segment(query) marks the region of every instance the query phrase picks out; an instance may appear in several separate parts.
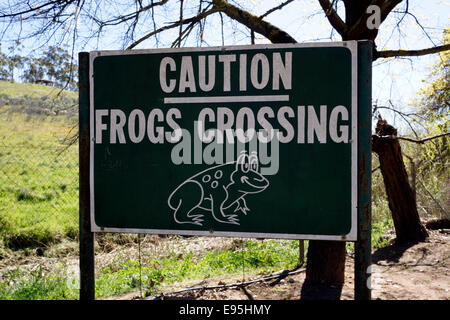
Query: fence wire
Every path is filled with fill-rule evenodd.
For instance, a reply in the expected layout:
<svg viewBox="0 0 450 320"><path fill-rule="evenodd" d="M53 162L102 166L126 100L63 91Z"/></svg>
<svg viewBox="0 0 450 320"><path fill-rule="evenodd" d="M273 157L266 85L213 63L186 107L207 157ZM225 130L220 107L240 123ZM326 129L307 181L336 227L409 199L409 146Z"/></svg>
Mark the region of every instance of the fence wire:
<svg viewBox="0 0 450 320"><path fill-rule="evenodd" d="M57 99L51 99L47 97L11 97L0 94L0 240L12 247L25 247L31 245L43 245L66 236L73 238L78 237L78 156L77 133L78 124L76 99L64 97ZM417 201L419 212L422 217L448 217L450 188L448 170L445 170L446 174L442 174L434 184L416 180ZM382 180L378 179L380 186L373 189L382 188ZM378 205L375 198L374 205Z"/></svg>
<svg viewBox="0 0 450 320"><path fill-rule="evenodd" d="M10 99L5 102L0 98L0 240L13 247L25 247L31 245L43 245L66 236L76 239L78 232L78 148L76 141L78 121L76 115L76 109L73 102L71 111L67 113L69 103L58 105L39 109L40 105L46 102L43 98L41 103L36 103L35 99L31 98L32 103L26 107L21 96L20 104L16 104Z"/></svg>

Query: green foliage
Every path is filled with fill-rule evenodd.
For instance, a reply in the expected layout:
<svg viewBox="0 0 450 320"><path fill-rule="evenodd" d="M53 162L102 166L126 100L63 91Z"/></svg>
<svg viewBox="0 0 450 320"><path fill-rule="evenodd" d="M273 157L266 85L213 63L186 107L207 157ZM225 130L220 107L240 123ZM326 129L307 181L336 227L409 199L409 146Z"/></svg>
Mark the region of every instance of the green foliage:
<svg viewBox="0 0 450 320"><path fill-rule="evenodd" d="M192 253L185 254L185 256L173 253L166 257L150 259L140 266L138 260L128 259L124 261L115 260L98 272L96 280L96 297L101 298L137 290L141 285L146 295L157 294L162 284L170 284L187 279L203 279L214 275L233 274L253 274L259 272L270 272L276 270L294 268L298 262L298 241L290 240L276 240L260 241L248 240L241 246L240 250L230 251L226 250L215 252L208 252L203 256L196 259ZM78 280L64 272L64 268L60 267L46 274L41 267L34 271L28 271L10 270L0 275L0 300L18 299L23 300L56 299L78 299Z"/></svg>
<svg viewBox="0 0 450 320"><path fill-rule="evenodd" d="M8 59L6 55L3 52L0 43L0 80L7 80L10 78L10 74L7 68L8 63Z"/></svg>
<svg viewBox="0 0 450 320"><path fill-rule="evenodd" d="M373 248L377 248L382 247L388 244L389 238L384 235L389 229L393 227L393 223L392 216L385 191L385 188L382 174L380 169L376 169L372 174L372 235L371 239ZM372 168L379 168L379 162L377 157L373 157L373 161Z"/></svg>
<svg viewBox="0 0 450 320"><path fill-rule="evenodd" d="M32 83L42 83L70 90L76 90L75 67L71 55L63 48L56 46L49 46L45 52L39 57L24 57L25 67L22 78L25 82Z"/></svg>
<svg viewBox="0 0 450 320"><path fill-rule="evenodd" d="M76 120L65 116L48 116L38 112L44 108L47 100L36 96L32 98L20 95L22 86L14 84L16 88L12 90L10 84L5 86L0 81L0 237L4 244L13 248L23 248L31 246L40 246L56 242L65 237L76 238L78 231L78 154L77 145L68 146L66 140L67 135L76 124ZM18 95L9 95L1 91L3 87L11 90ZM68 95L62 95L62 101L69 101ZM72 98L71 103L75 102Z"/></svg>
<svg viewBox="0 0 450 320"><path fill-rule="evenodd" d="M439 54L438 62L433 66L429 79L426 80L428 84L420 91L418 103L419 106L416 121L422 124L428 136L433 136L449 132L450 124L450 81L450 51L444 51ZM432 141L428 143L420 150L423 163L422 168L426 170L429 169L440 169L445 168L446 161L450 155L448 145L448 137L444 137ZM450 43L450 28L443 31L443 43Z"/></svg>
<svg viewBox="0 0 450 320"><path fill-rule="evenodd" d="M277 240L259 241L249 240L244 242L240 250L226 250L215 252L208 252L202 257L195 259L192 253L185 255L171 254L167 257L158 259L151 259L140 267L137 260L129 260L122 262L116 261L102 270L96 281L96 293L98 297L102 297L120 294L138 289L140 284L148 295L155 294L163 283L169 284L188 279L202 279L217 275L243 273L251 274L293 268L298 264L298 241L290 240Z"/></svg>
<svg viewBox="0 0 450 320"><path fill-rule="evenodd" d="M418 208L421 213L430 216L443 216L449 209L448 194L449 186L448 159L450 158L449 137L444 136L426 142L422 145L407 143L402 143L402 148L406 157L404 162L408 165L410 181L416 191ZM414 102L417 106L417 113L414 120L419 126L418 133L424 137L433 137L448 133L450 128L450 88L449 84L450 78L450 51L439 52L438 62L432 68L429 78L423 81L427 83L419 93L417 98ZM443 43L450 43L450 29L446 28L443 33Z"/></svg>
<svg viewBox="0 0 450 320"><path fill-rule="evenodd" d="M8 55L3 51L0 43L0 80L6 80L11 82L15 82L15 71L22 70L20 78L25 82L30 83L39 83L57 87L73 91L77 89L77 76L76 65L73 60L71 55L65 48L57 46L50 46L39 56L32 56L24 57L19 54L23 46L18 41L14 45L10 46Z"/></svg>
<svg viewBox="0 0 450 320"><path fill-rule="evenodd" d="M73 300L78 298L78 282L73 278L68 278L66 274L59 270L52 275L46 275L40 266L39 269L34 271L28 272L16 270L9 271L2 275L0 282L0 300Z"/></svg>
<svg viewBox="0 0 450 320"><path fill-rule="evenodd" d="M390 243L391 239L390 238L386 236L386 231L387 231L391 228L393 228L393 220L389 217L384 220L373 224L372 225L372 248L381 248L386 246Z"/></svg>
<svg viewBox="0 0 450 320"><path fill-rule="evenodd" d="M448 129L448 125L450 120L448 116L450 111L450 89L449 85L450 75L450 51L444 51L439 53L439 58L437 63L433 67L429 79L425 80L429 83L420 91L421 105L419 108L419 116L426 119L428 123L441 126L444 129ZM450 43L450 28L443 31L443 43Z"/></svg>

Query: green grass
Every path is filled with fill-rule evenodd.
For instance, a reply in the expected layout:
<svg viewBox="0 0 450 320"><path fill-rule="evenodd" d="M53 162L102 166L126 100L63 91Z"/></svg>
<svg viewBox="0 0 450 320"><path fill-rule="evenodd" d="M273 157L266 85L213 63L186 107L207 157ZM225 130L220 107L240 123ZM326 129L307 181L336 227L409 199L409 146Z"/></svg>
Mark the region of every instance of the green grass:
<svg viewBox="0 0 450 320"><path fill-rule="evenodd" d="M372 248L379 248L387 246L390 242L390 239L384 235L388 229L392 228L393 226L393 220L390 218L386 218L386 219L372 224Z"/></svg>
<svg viewBox="0 0 450 320"><path fill-rule="evenodd" d="M140 284L147 295L156 294L163 283L167 285L189 279L203 279L215 276L225 275L267 273L277 270L294 268L298 263L298 241L287 240L281 241L277 240L259 241L248 240L243 245L242 250L234 251L225 250L216 252L209 252L196 260L192 253L182 257L176 254L160 259L152 259L140 268L138 260L130 260L104 268L96 283L96 296L101 297L115 295L138 289Z"/></svg>
<svg viewBox="0 0 450 320"><path fill-rule="evenodd" d="M188 279L203 279L216 276L247 275L265 274L284 269L291 269L297 266L299 259L298 240L268 240L264 241L246 240L239 249L208 252L200 257L196 257L191 253L183 255L171 253L166 257L160 257L148 258L140 264L137 259L115 260L96 274L96 298L102 298L114 296L137 290L141 287L145 296L154 295L161 292L161 285L169 285ZM46 274L41 269L29 272L9 271L0 276L0 300L11 299L33 300L40 299L78 299L79 285L78 279L66 274L62 267ZM390 224L379 224L374 227L373 240L378 239L381 232L387 228Z"/></svg>
<svg viewBox="0 0 450 320"><path fill-rule="evenodd" d="M4 94L10 97L26 96L33 97L40 97L47 96L54 97L61 92L61 89L55 87L26 83L14 83L7 81L0 81L0 94ZM73 92L64 91L62 94L73 98L77 98L77 93Z"/></svg>
<svg viewBox="0 0 450 320"><path fill-rule="evenodd" d="M194 254L188 254L184 256L172 254L166 257L150 259L140 267L138 260L115 261L101 270L96 279L96 298L104 298L138 290L141 285L145 295L157 294L163 284L168 285L188 279L205 279L213 276L243 274L251 275L293 268L298 264L298 241L292 240L273 240L263 241L248 240L242 245L241 250L233 251L226 250L215 252L209 252L199 258L194 258ZM63 266L45 274L41 268L34 271L25 271L11 270L0 275L0 300L53 300L78 299L79 289L79 284L78 280L64 271Z"/></svg>
<svg viewBox="0 0 450 320"><path fill-rule="evenodd" d="M4 275L3 276L4 280L0 282L0 300L73 300L78 299L79 293L77 279L69 278L62 272L55 273L54 275L46 275L41 267L38 270L29 272L22 272L17 270L11 271Z"/></svg>
<svg viewBox="0 0 450 320"><path fill-rule="evenodd" d="M6 106L0 109L0 236L7 246L17 248L32 246L45 245L67 236L75 238L78 232L78 149L76 144L67 148L64 139L76 124L75 120L62 116L31 115L16 112L10 107Z"/></svg>

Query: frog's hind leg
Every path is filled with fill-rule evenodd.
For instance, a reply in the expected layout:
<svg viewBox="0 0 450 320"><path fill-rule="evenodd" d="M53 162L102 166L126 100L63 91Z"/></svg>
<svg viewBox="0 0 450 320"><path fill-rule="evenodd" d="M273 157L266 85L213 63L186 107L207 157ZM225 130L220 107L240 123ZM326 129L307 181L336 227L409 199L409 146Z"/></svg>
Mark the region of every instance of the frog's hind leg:
<svg viewBox="0 0 450 320"><path fill-rule="evenodd" d="M174 211L174 220L179 224L185 224L187 223L202 226L203 222L203 214L198 214L199 210L197 210L202 202L203 198L203 190L200 184L195 181L189 181L179 186L169 198L169 205Z"/></svg>

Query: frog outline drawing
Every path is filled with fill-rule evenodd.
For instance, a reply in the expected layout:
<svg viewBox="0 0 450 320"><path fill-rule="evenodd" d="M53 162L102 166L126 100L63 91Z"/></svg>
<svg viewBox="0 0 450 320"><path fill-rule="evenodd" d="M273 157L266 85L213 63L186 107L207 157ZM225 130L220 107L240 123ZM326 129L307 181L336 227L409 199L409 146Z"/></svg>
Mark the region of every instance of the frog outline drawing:
<svg viewBox="0 0 450 320"><path fill-rule="evenodd" d="M249 157L244 150L236 161L230 162L212 167L202 171L187 179L174 190L170 195L168 199L168 206L172 209L175 222L179 224L191 224L203 226L205 212L210 212L213 218L217 221L221 223L241 225L238 217L239 211L246 215L250 210L247 206L245 199L246 195L259 193L265 190L269 185L269 181L259 173L259 161L255 151Z"/></svg>

